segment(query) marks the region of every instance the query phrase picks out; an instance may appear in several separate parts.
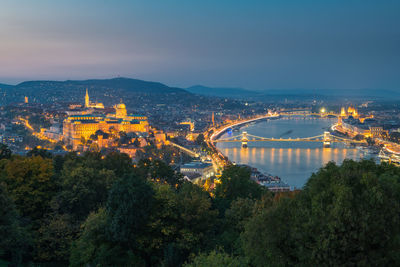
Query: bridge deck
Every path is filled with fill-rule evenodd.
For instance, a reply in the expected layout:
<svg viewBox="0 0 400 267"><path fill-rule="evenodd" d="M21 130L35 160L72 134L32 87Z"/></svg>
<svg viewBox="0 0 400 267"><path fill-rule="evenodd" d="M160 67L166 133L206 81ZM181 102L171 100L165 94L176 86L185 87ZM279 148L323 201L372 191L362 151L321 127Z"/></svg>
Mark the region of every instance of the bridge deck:
<svg viewBox="0 0 400 267"><path fill-rule="evenodd" d="M365 143L364 141L346 140L338 140L332 139L334 140L315 139L254 139L244 140L240 139L238 140L215 140L214 142L260 142L323 142L327 141L331 142L358 143Z"/></svg>

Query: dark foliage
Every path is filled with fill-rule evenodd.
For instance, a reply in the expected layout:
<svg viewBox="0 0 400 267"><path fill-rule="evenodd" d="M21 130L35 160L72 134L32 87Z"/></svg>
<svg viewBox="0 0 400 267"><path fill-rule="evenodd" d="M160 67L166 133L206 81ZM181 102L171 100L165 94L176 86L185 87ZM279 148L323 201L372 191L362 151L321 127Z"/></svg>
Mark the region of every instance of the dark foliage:
<svg viewBox="0 0 400 267"><path fill-rule="evenodd" d="M32 264L63 266L241 266L367 266L397 266L400 262L400 169L388 164L377 165L370 161L345 161L340 167L331 162L311 177L302 191L271 194L250 179L250 171L247 167L230 166L223 173L213 195L194 184L182 181L182 176L161 160L142 160L134 167L129 157L124 154L114 153L104 156L96 152L88 152L81 156L71 153L64 156L49 157L38 149L28 157L8 156L0 159L0 259L9 262L11 266L22 266Z"/></svg>

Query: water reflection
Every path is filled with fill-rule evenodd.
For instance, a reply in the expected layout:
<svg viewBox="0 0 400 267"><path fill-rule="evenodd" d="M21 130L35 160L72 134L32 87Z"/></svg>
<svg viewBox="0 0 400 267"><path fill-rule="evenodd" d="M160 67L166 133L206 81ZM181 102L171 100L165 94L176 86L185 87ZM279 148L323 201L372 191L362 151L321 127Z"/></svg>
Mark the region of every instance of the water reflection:
<svg viewBox="0 0 400 267"><path fill-rule="evenodd" d="M298 165L300 162L300 150L298 147L296 150L296 164Z"/></svg>

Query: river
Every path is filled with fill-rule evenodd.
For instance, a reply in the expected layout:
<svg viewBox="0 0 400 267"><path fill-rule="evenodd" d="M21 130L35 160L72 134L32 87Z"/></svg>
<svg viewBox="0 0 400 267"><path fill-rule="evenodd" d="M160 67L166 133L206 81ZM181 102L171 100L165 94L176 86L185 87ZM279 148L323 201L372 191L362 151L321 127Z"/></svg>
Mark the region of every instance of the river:
<svg viewBox="0 0 400 267"><path fill-rule="evenodd" d="M316 142L249 142L248 148L241 148L241 143L217 143L218 149L232 161L241 164L247 164L258 169L262 172L278 176L293 188L301 188L305 184L312 173L317 171L329 161L333 161L339 164L346 158L356 160L362 158L362 152L353 147L349 147L341 143L333 143L330 148L323 148L322 143ZM285 138L309 137L323 134L337 119L306 117L281 117L283 118L272 120L265 120L261 121L241 127L239 131L230 131L225 133L220 137L221 139L241 134L244 131L256 136L266 137Z"/></svg>

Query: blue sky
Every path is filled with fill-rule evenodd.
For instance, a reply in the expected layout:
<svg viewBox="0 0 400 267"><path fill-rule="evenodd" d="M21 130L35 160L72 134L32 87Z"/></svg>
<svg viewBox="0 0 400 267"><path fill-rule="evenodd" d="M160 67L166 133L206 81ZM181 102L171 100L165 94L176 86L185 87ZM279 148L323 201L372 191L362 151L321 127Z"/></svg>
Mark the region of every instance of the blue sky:
<svg viewBox="0 0 400 267"><path fill-rule="evenodd" d="M243 1L227 0L209 1L180 0L147 1L123 0L56 0L2 0L0 11L0 82L16 83L27 79L71 79L104 78L122 76L162 82L174 86L186 87L197 84L222 87L244 87L252 90L302 88L322 89L326 88L353 89L365 88L400 89L400 1L378 0L325 0L313 1L309 0Z"/></svg>

